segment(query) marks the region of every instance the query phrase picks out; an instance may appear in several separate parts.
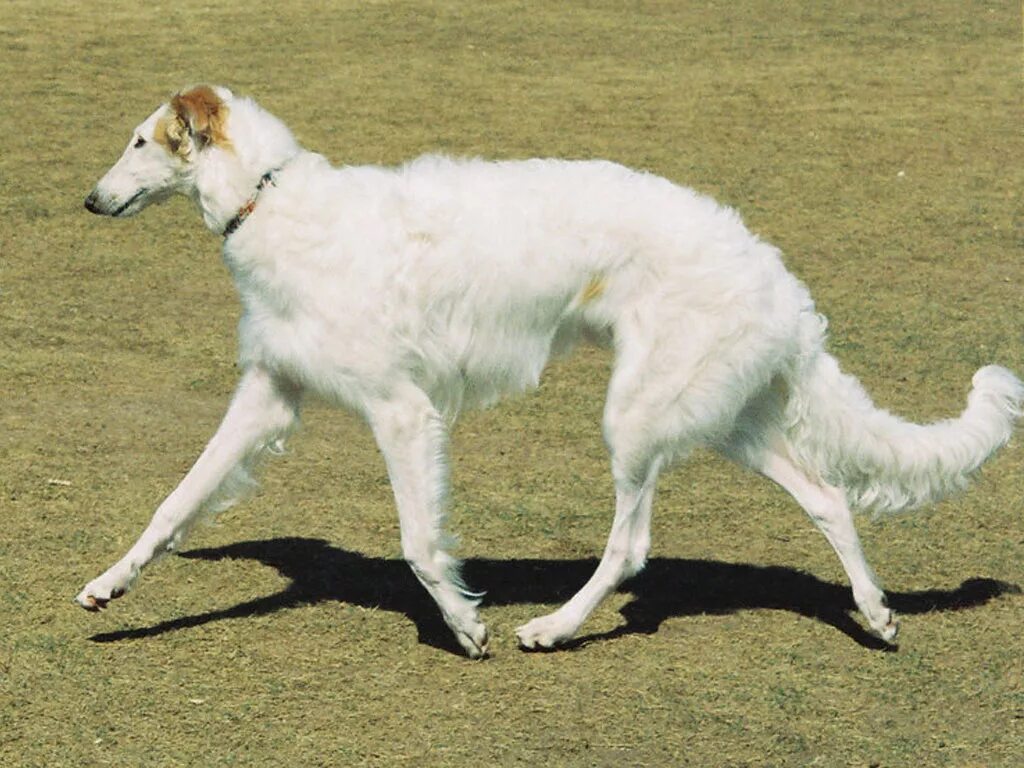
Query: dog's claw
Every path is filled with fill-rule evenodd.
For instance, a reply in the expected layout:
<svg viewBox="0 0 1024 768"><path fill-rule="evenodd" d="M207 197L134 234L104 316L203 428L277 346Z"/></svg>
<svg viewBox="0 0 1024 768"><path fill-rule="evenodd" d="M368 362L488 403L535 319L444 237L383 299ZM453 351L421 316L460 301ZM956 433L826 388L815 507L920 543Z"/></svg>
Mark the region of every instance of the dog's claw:
<svg viewBox="0 0 1024 768"><path fill-rule="evenodd" d="M110 600L95 597L92 595L87 595L85 596L79 596L75 601L84 609L91 612L99 612L106 608Z"/></svg>
<svg viewBox="0 0 1024 768"><path fill-rule="evenodd" d="M107 608L111 600L121 597L126 591L121 588L117 588L111 589L108 597L101 597L95 594L97 590L93 590L87 587L73 601L86 610L90 612L97 613L102 611Z"/></svg>

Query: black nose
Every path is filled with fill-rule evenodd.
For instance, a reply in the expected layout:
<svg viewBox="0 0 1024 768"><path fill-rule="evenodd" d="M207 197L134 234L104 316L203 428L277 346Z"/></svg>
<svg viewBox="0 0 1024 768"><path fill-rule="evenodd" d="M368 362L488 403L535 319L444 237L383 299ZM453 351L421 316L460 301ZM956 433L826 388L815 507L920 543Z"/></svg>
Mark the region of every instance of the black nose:
<svg viewBox="0 0 1024 768"><path fill-rule="evenodd" d="M84 205L86 209L95 214L103 214L97 203L97 195L95 190L87 196L84 202Z"/></svg>

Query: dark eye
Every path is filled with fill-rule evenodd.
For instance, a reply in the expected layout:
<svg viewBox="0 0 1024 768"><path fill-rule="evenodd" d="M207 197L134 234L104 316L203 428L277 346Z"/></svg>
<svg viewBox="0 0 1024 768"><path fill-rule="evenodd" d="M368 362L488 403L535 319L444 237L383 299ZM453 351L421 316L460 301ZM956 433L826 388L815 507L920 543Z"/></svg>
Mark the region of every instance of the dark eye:
<svg viewBox="0 0 1024 768"><path fill-rule="evenodd" d="M140 148L146 144L146 140L142 137L139 137L135 142L133 146L135 148Z"/></svg>

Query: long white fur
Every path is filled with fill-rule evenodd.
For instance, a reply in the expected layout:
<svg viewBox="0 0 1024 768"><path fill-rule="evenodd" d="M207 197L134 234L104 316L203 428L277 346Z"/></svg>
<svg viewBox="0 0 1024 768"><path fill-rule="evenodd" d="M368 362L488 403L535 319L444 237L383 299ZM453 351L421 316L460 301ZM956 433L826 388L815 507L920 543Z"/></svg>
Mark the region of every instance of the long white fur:
<svg viewBox="0 0 1024 768"><path fill-rule="evenodd" d="M928 426L911 425L879 409L824 349L825 326L803 284L786 271L778 251L749 232L734 212L664 179L607 162L540 160L499 163L426 156L400 168L333 167L321 156L301 149L284 124L250 100L218 87L229 143L204 143L192 124L183 150L173 154L153 138L174 111L165 104L138 127L122 158L97 185L86 205L99 214L129 215L176 192L193 198L210 230L220 233L273 168L275 181L258 195L253 212L224 243L224 256L245 307L239 334L243 379L224 421L206 450L127 555L81 591L77 602L94 610L128 589L146 563L178 543L200 510L222 494L239 468L293 427L303 393L310 392L362 414L373 429L394 486L406 558L470 656L484 656L489 641L473 595L463 586L444 531L447 428L461 410L536 386L548 359L585 338L614 347L615 358L603 423L616 489L616 513L606 550L596 573L567 605L518 629L523 647L549 647L570 639L599 600L644 566L650 542L650 511L659 470L698 445L709 445L780 484L805 508L836 550L851 580L855 598L875 633L892 641L898 625L860 549L849 505L893 511L932 501L963 487L979 465L1008 440L1024 400L1024 385L1007 370L990 365L976 373L967 408L960 417Z"/></svg>

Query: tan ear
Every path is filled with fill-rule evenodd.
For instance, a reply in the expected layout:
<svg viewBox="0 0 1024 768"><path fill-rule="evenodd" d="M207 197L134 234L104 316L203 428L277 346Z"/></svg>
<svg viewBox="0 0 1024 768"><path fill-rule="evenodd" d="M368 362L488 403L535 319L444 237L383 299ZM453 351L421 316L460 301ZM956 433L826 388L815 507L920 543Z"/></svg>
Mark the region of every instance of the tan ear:
<svg viewBox="0 0 1024 768"><path fill-rule="evenodd" d="M154 140L167 148L170 153L185 157L191 152L192 144L189 129L184 120L176 114L170 113L159 118L156 124L154 132Z"/></svg>
<svg viewBox="0 0 1024 768"><path fill-rule="evenodd" d="M170 105L177 119L168 125L167 135L170 142L174 122L178 122L193 139L199 150L211 145L229 148L231 143L224 131L228 112L228 107L211 87L203 85L173 96ZM178 142L180 147L185 137L179 137Z"/></svg>

